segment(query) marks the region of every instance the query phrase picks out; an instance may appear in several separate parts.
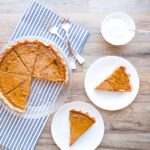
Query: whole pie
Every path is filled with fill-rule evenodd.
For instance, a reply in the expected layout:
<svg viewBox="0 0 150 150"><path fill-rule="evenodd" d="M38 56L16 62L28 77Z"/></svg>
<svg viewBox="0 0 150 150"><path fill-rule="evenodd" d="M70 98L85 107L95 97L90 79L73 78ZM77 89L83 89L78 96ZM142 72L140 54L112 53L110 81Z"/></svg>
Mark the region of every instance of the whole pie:
<svg viewBox="0 0 150 150"><path fill-rule="evenodd" d="M56 51L54 47L51 45L46 45L43 43L37 40L33 41L29 41L25 40L27 41L19 42L16 44L5 50L0 56L0 96L3 101L11 108L17 111L21 112L25 111L26 106L27 104L27 100L30 93L30 87L32 78L44 79L45 80L57 82L65 82L67 79L67 68L64 60L63 57L61 57L60 53Z"/></svg>
<svg viewBox="0 0 150 150"><path fill-rule="evenodd" d="M114 70L113 73L102 82L98 85L97 85L95 89L99 90L110 91L125 92L130 92L132 90L129 77L130 75L126 73L126 68L124 66L120 66Z"/></svg>
<svg viewBox="0 0 150 150"><path fill-rule="evenodd" d="M70 110L69 118L70 126L70 145L74 144L91 126L96 122L94 118L89 116L88 113L84 113L81 111L74 110Z"/></svg>

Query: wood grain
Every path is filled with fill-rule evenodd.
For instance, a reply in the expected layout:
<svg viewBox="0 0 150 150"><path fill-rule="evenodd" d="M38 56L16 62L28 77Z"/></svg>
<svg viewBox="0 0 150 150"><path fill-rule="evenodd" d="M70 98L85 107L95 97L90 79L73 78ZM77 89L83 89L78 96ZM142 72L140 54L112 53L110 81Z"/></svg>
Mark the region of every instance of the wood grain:
<svg viewBox="0 0 150 150"><path fill-rule="evenodd" d="M150 150L150 34L136 34L135 38L128 44L124 46L116 47L108 44L102 37L100 31L100 25L104 17L109 13L113 11L123 11L128 13L135 19L136 25L138 29L145 29L150 30L150 0L81 0L38 0L45 5L50 9L52 9L63 15L65 14L65 8L67 8L69 17L72 21L87 28L91 33L91 34L87 41L82 53L86 60L85 64L82 66L78 65L78 69L74 72L72 77L73 81L70 93L68 97L65 102L79 101L83 101L92 104L86 95L84 88L84 77L87 69L92 62L101 57L107 55L115 55L124 57L130 61L136 68L139 73L140 81L140 88L138 96L132 104L126 108L122 110L112 112L106 111L96 107L102 115L104 119L105 127L105 134L101 144L96 150ZM20 1L22 0L0 0L0 48L2 48L7 42L16 25L24 10L29 4L30 0ZM50 131L51 120L53 115L49 117L49 119L36 146L36 150L57 150L59 149L55 144L52 138Z"/></svg>

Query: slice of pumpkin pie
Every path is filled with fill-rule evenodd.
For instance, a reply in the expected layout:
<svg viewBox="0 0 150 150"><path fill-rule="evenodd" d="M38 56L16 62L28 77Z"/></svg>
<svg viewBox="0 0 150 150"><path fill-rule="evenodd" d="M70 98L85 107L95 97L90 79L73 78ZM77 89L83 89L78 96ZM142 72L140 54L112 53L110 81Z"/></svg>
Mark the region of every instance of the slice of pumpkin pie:
<svg viewBox="0 0 150 150"><path fill-rule="evenodd" d="M7 72L0 72L0 88L3 92L3 94L5 94L9 92L17 87L25 81L29 79L30 79L30 77L25 75L21 75Z"/></svg>
<svg viewBox="0 0 150 150"><path fill-rule="evenodd" d="M27 104L27 99L30 92L30 86L31 78L29 79L28 80L24 82L16 88L8 93L3 95L2 94L0 95L4 102L11 108L15 110L20 112L24 112Z"/></svg>
<svg viewBox="0 0 150 150"><path fill-rule="evenodd" d="M38 41L28 42L30 41L26 41L23 43L19 43L12 48L16 53L21 60L22 62L26 67L28 71L32 74L32 73L36 59L38 53L39 43Z"/></svg>
<svg viewBox="0 0 150 150"><path fill-rule="evenodd" d="M94 118L89 116L87 113L83 113L82 111L70 110L69 118L70 124L70 145L74 144L91 126L96 122Z"/></svg>
<svg viewBox="0 0 150 150"><path fill-rule="evenodd" d="M56 53L51 45L47 46L42 44L40 44L36 60L33 71L33 75L32 73L33 76L38 78L39 76L40 78L40 72L45 69L57 59L57 53Z"/></svg>
<svg viewBox="0 0 150 150"><path fill-rule="evenodd" d="M130 75L126 73L126 68L123 66L119 66L121 67L116 68L110 76L105 79L105 80L95 87L96 90L113 91L120 92L130 92L132 89L130 83L129 76Z"/></svg>
<svg viewBox="0 0 150 150"><path fill-rule="evenodd" d="M13 73L18 74L26 75L30 75L30 74L27 69L22 62L15 52L10 49L11 50L7 50L6 53L0 55L4 55L3 56L0 61L0 71L5 72Z"/></svg>
<svg viewBox="0 0 150 150"><path fill-rule="evenodd" d="M46 80L53 81L63 82L67 80L66 77L67 77L66 75L67 73L66 68L64 63L63 65L63 63L60 59L56 59L58 60L55 60L46 68L39 73L39 78Z"/></svg>

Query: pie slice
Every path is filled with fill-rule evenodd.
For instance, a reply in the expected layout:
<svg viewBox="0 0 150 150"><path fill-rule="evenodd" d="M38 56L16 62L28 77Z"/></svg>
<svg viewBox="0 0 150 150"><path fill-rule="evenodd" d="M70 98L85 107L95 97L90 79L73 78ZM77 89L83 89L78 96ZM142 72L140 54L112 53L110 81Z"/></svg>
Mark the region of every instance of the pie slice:
<svg viewBox="0 0 150 150"><path fill-rule="evenodd" d="M91 126L96 122L94 118L90 117L87 113L82 113L81 111L71 110L70 111L69 117L70 125L70 145L74 144Z"/></svg>
<svg viewBox="0 0 150 150"><path fill-rule="evenodd" d="M130 75L126 73L126 68L123 66L119 66L121 67L116 68L112 74L101 83L97 86L96 87L95 89L100 90L109 91L124 92L128 92L132 90L130 83L129 76Z"/></svg>
<svg viewBox="0 0 150 150"><path fill-rule="evenodd" d="M11 51L10 55L9 53L4 56L0 63L0 70L4 72L14 73L17 74L30 75L30 74L20 59L15 52Z"/></svg>
<svg viewBox="0 0 150 150"><path fill-rule="evenodd" d="M14 89L25 81L30 78L29 76L16 74L5 72L0 72L0 87L3 92L3 94L5 94L9 92Z"/></svg>
<svg viewBox="0 0 150 150"><path fill-rule="evenodd" d="M57 60L56 52L54 52L53 48L51 46L47 46L41 45L39 46L39 50L36 60L33 72L33 76L35 77L39 77L41 75L39 75L41 71L48 67L56 58Z"/></svg>
<svg viewBox="0 0 150 150"><path fill-rule="evenodd" d="M30 87L31 77L30 79L24 82L19 86L15 89L6 94L5 94L2 95L1 93L1 97L6 104L11 108L20 112L24 112L27 104L27 99L30 92Z"/></svg>
<svg viewBox="0 0 150 150"><path fill-rule="evenodd" d="M66 79L66 68L65 68L63 63L58 59L56 60L55 60L46 68L39 73L39 78L47 80L52 81L64 82Z"/></svg>
<svg viewBox="0 0 150 150"><path fill-rule="evenodd" d="M32 73L34 66L38 51L39 44L36 41L32 42L25 41L24 43L20 43L15 46L14 46L13 50L17 53L18 56L26 67L29 72Z"/></svg>

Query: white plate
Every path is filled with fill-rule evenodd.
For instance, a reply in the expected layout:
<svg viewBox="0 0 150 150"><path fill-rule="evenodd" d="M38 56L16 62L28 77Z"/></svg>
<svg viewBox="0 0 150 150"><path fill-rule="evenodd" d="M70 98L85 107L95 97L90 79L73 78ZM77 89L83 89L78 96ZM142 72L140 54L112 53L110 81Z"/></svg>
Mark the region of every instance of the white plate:
<svg viewBox="0 0 150 150"><path fill-rule="evenodd" d="M107 56L97 60L91 65L87 71L85 78L85 89L88 96L93 103L101 108L108 110L118 110L123 108L127 106L132 103L136 96L137 96L139 88L139 78L136 70L132 64L130 62L123 58L115 56ZM101 82L111 74L116 67L120 67L118 66L125 66L126 68L126 72L130 74L130 80L133 88L131 92L114 92L95 90L94 88Z"/></svg>
<svg viewBox="0 0 150 150"><path fill-rule="evenodd" d="M100 143L103 137L104 133L104 125L103 120L99 112L92 106L86 103L82 102L71 102L73 103L68 103L62 106L55 114L52 121L51 128L52 136L55 142L61 150L94 150ZM93 117L96 119L96 123L71 146L69 146L70 131L69 118L69 110L72 110L70 109L82 110L83 112L87 112Z"/></svg>

